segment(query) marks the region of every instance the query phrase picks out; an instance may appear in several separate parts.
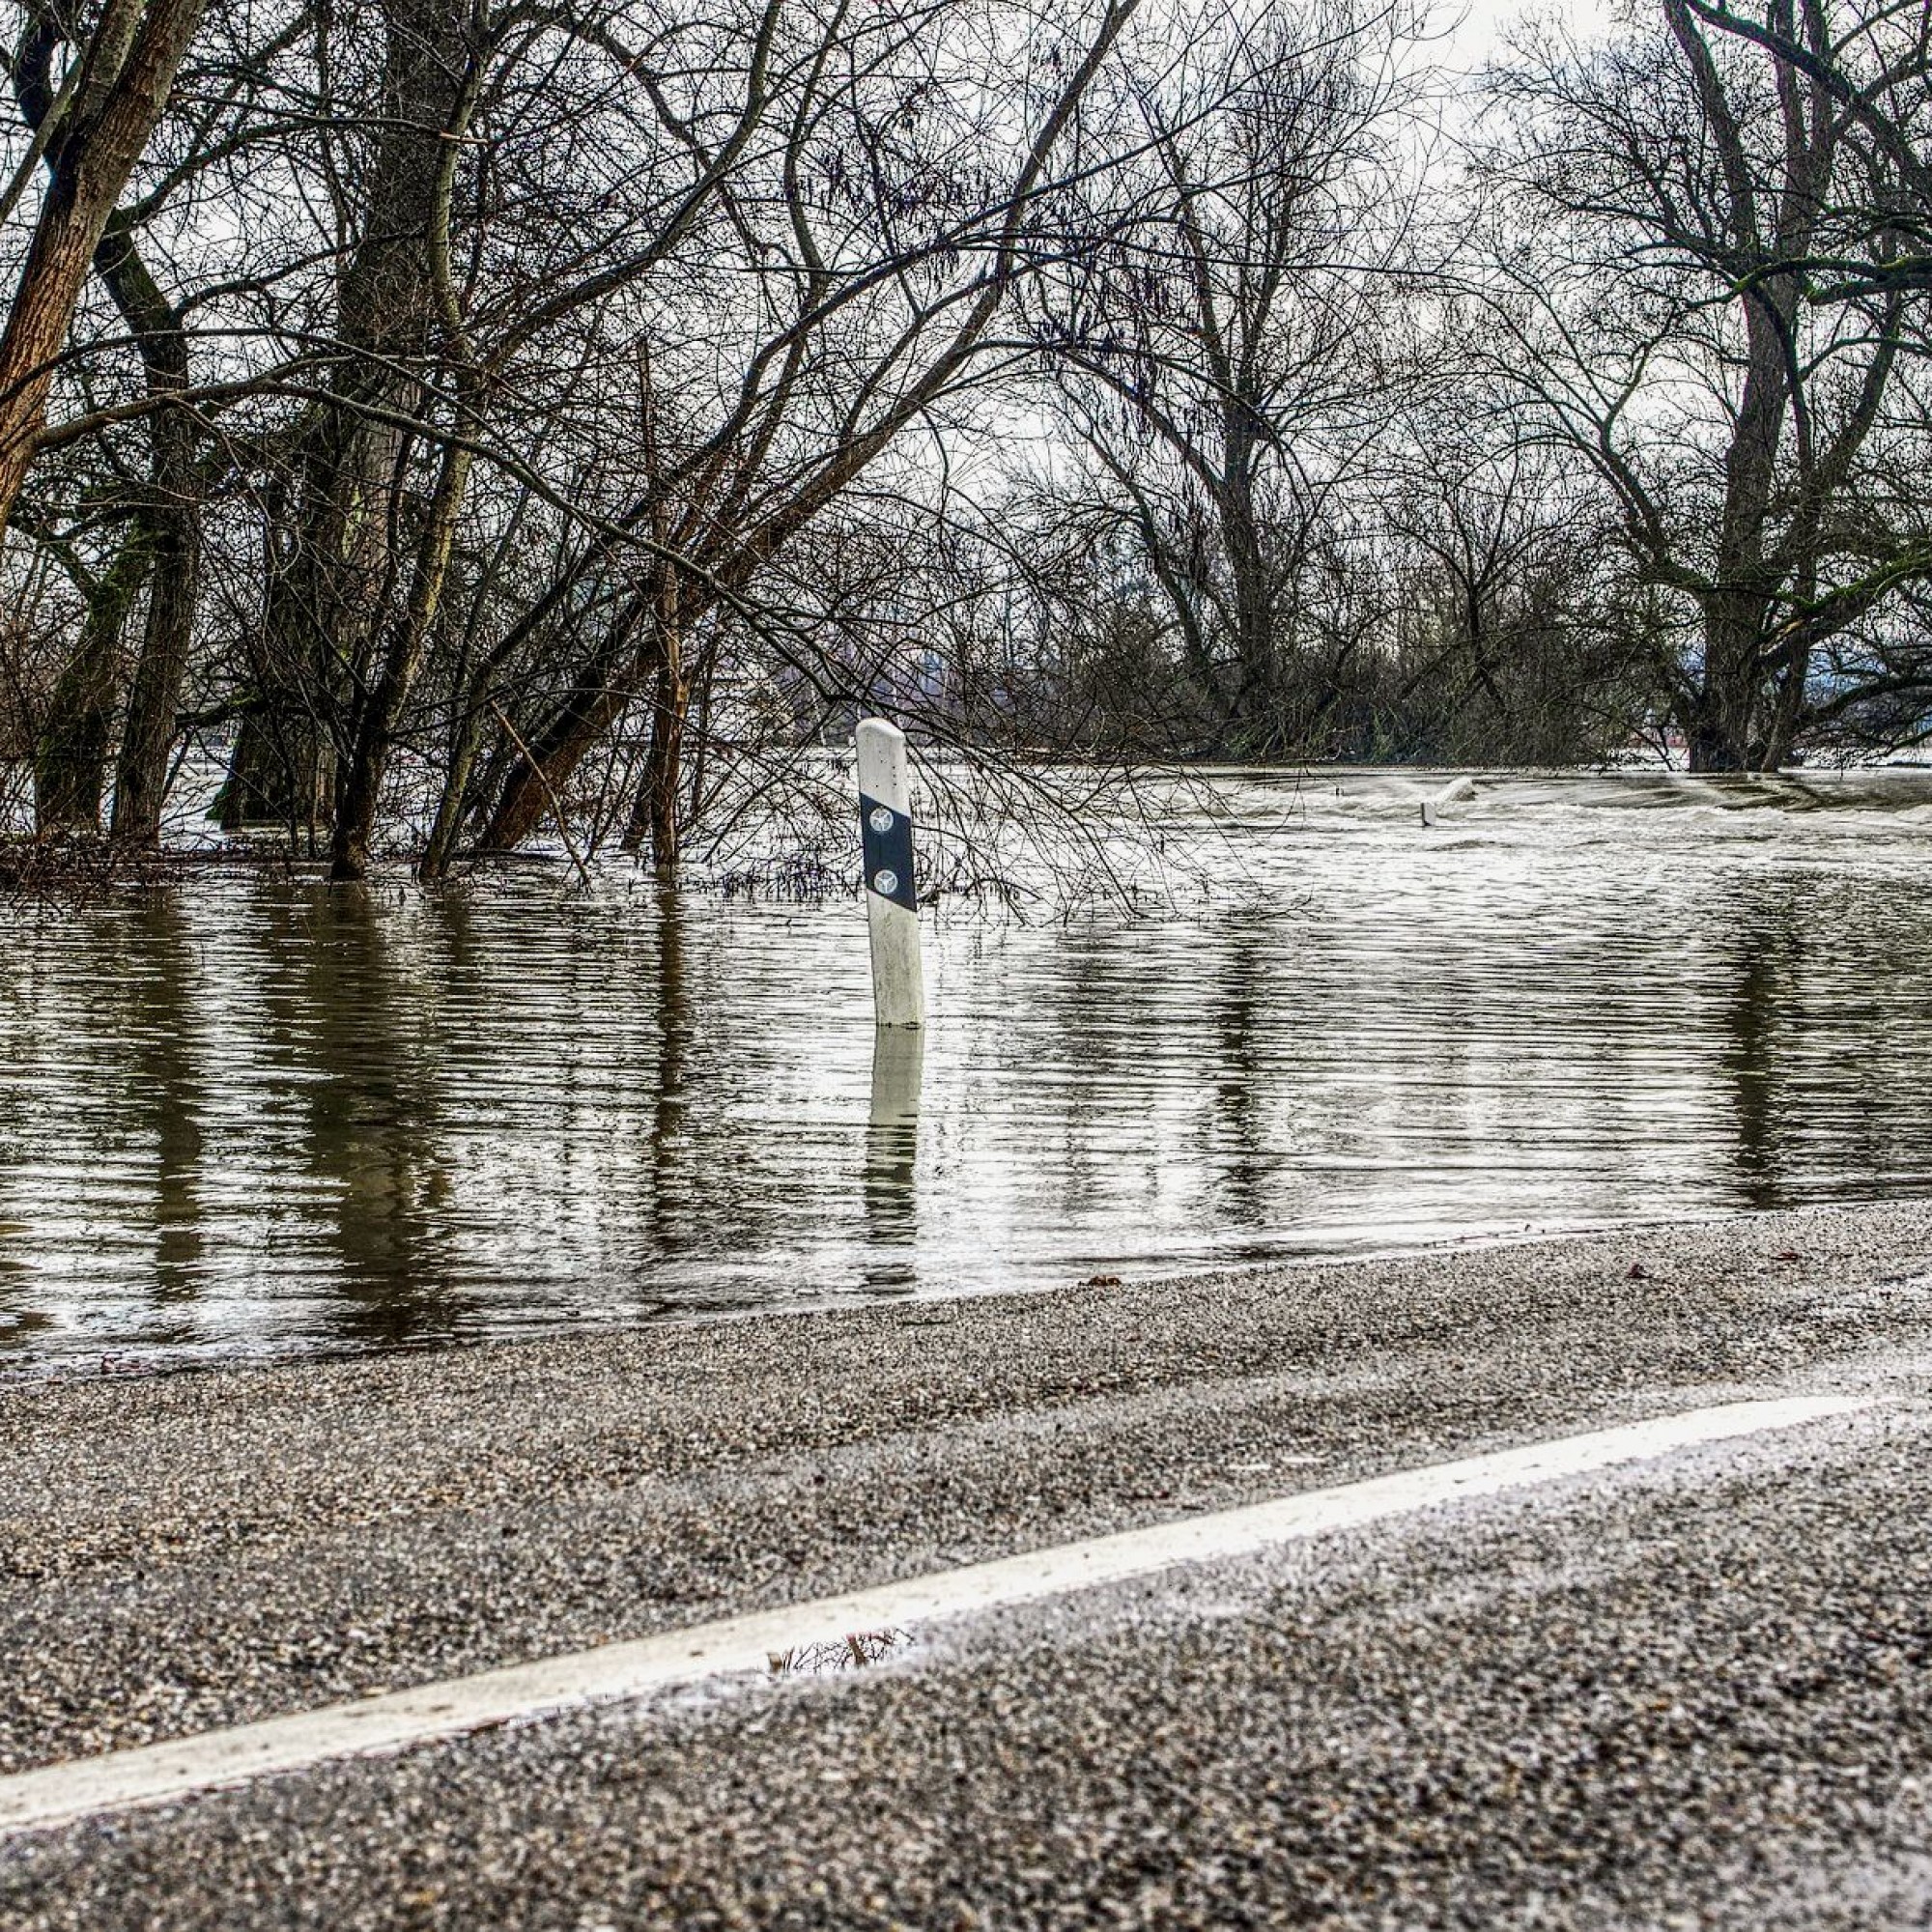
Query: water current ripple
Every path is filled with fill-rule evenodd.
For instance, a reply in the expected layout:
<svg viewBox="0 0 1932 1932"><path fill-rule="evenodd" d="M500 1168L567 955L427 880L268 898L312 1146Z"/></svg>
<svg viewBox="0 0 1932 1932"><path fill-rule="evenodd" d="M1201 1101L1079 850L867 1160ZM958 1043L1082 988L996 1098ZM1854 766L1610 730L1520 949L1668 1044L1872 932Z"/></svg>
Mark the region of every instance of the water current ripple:
<svg viewBox="0 0 1932 1932"><path fill-rule="evenodd" d="M1417 809L1433 774L1249 774L1152 801L1171 865L1211 886L1165 917L1019 924L969 908L941 909L927 936L933 1021L918 1065L873 1065L861 908L849 899L804 907L660 895L626 872L573 896L526 873L436 897L227 872L76 911L10 914L0 959L0 1373L85 1360L395 1344L700 1312L1019 1286L1659 1216L1926 1192L1932 1177L1932 775L1893 772L1715 785L1662 776L1494 781L1425 830Z"/></svg>

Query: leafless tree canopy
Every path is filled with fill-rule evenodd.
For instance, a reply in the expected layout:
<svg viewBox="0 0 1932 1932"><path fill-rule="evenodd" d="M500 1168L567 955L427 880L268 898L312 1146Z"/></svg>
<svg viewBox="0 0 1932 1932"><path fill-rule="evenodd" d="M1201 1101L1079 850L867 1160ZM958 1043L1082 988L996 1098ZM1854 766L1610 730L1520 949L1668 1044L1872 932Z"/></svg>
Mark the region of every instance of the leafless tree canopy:
<svg viewBox="0 0 1932 1932"><path fill-rule="evenodd" d="M8 319L0 338L0 750L12 803L45 834L151 847L190 813L324 855L348 879L389 852L429 875L556 827L570 844L624 842L668 872L869 706L902 716L927 742L981 755L1573 762L1676 736L1695 768L1726 771L1916 743L1932 732L1932 14L1877 0L1643 0L1584 40L1526 20L1479 80L1457 74L1420 0L1328 0L1292 10L1119 0L1048 8L1023 0L6 0Z"/></svg>

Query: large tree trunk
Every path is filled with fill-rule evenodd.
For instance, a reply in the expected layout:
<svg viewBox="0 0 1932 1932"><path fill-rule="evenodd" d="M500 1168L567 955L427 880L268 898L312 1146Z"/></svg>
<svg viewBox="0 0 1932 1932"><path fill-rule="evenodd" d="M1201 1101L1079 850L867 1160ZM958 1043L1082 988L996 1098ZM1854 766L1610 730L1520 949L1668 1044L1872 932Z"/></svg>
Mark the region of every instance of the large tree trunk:
<svg viewBox="0 0 1932 1932"><path fill-rule="evenodd" d="M1793 401L1785 344L1797 306L1796 286L1787 274L1756 294L1747 312L1747 372L1725 462L1724 492L1711 582L1699 599L1706 651L1696 706L1689 732L1691 770L1713 772L1756 770L1762 762L1771 704L1776 703L1775 673L1766 657L1767 627L1781 568L1767 558L1767 540L1778 490L1778 453Z"/></svg>
<svg viewBox="0 0 1932 1932"><path fill-rule="evenodd" d="M134 517L111 564L90 587L78 646L55 685L34 752L36 826L42 833L98 835L118 683L122 635L130 610L153 572L156 560L152 529L143 516Z"/></svg>
<svg viewBox="0 0 1932 1932"><path fill-rule="evenodd" d="M374 645L387 631L398 566L391 541L412 450L399 419L418 415L427 391L423 366L439 321L433 242L450 138L467 83L469 0L384 0L385 51L380 123L358 241L341 281L335 332L344 357L313 432L296 462L299 503L292 545L272 576L253 668L256 690L215 813L228 830L254 822L284 823L298 838L333 816L336 753L355 747L379 676Z"/></svg>
<svg viewBox="0 0 1932 1932"><path fill-rule="evenodd" d="M1215 496L1215 513L1230 580L1232 639L1236 654L1236 685L1228 699L1223 724L1224 751L1240 757L1266 757L1278 752L1284 738L1283 696L1278 630L1264 530L1255 497L1257 406L1232 393L1223 406L1222 474Z"/></svg>
<svg viewBox="0 0 1932 1932"><path fill-rule="evenodd" d="M250 645L254 693L214 813L225 830L278 824L310 846L332 815L338 716L353 707L355 688L367 676L371 639L389 600L391 513L410 454L399 430L364 412L402 404L391 369L353 361L334 384L339 400L325 410L316 433L299 459L298 510L287 548L272 570L261 634Z"/></svg>
<svg viewBox="0 0 1932 1932"><path fill-rule="evenodd" d="M150 417L151 489L147 512L154 565L141 650L132 677L116 770L112 834L117 840L149 844L156 839L182 693L190 656L201 554L201 485L195 469L196 429L185 408L166 402L189 386L188 350L182 315L165 298L141 260L130 234L118 219L111 223L97 254L97 264L120 311L138 338L149 394L160 404Z"/></svg>
<svg viewBox="0 0 1932 1932"><path fill-rule="evenodd" d="M148 843L156 837L177 712L190 650L199 559L200 512L193 420L182 409L164 406L188 385L188 355L182 319L142 265L126 223L116 216L97 251L97 267L139 344L149 396L161 405L148 418L152 455L149 489L115 562L91 593L79 649L55 690L37 760L37 810L43 829L98 832L128 613L144 585L149 598L142 645L131 687L116 776L112 832L117 838Z"/></svg>
<svg viewBox="0 0 1932 1932"><path fill-rule="evenodd" d="M450 262L452 211L457 161L479 98L484 71L480 41L464 45L459 86L447 101L420 263L441 332L443 356L455 364L455 415L467 441L445 443L414 556L405 607L389 633L371 685L353 714L352 743L338 801L330 875L342 881L365 876L388 756L426 652L441 601L471 466L468 441L486 397L483 377L465 326Z"/></svg>
<svg viewBox="0 0 1932 1932"><path fill-rule="evenodd" d="M660 880L668 883L674 878L680 858L682 758L691 696L691 683L685 672L679 639L673 630L666 635L655 696L651 734L639 801L641 829L648 829L654 871Z"/></svg>
<svg viewBox="0 0 1932 1932"><path fill-rule="evenodd" d="M409 601L395 627L373 688L361 711L340 794L332 844L331 875L343 881L365 876L388 753L423 657L446 582L455 530L470 465L467 449L447 447L414 565Z"/></svg>
<svg viewBox="0 0 1932 1932"><path fill-rule="evenodd" d="M170 440L181 443L159 466L155 511L154 561L141 651L130 683L116 771L111 835L116 841L148 845L157 840L181 701L191 653L200 556L200 512L191 478L193 432L183 420L170 426Z"/></svg>
<svg viewBox="0 0 1932 1932"><path fill-rule="evenodd" d="M177 69L199 20L204 0L109 0L81 57L81 71L58 128L48 142L49 181L0 342L0 535L4 533L38 447L57 358L104 229L166 103ZM29 36L51 52L52 15L47 13L34 23Z"/></svg>
<svg viewBox="0 0 1932 1932"><path fill-rule="evenodd" d="M184 554L173 498L185 495L192 434L184 417L162 409L149 418L154 456L150 491L135 512L115 559L90 589L78 648L55 687L36 751L36 818L43 830L98 834L128 616L143 588L151 585L148 627L151 638L183 599L192 599L192 560ZM34 18L14 76L24 118L44 144L54 173L42 221L56 216L63 197L99 185L90 178L96 138L75 117L88 87L108 88L118 35L139 36L140 22L110 8L83 58L83 74L65 108L51 81L60 30L50 12ZM123 216L105 220L93 261L140 344L149 397L157 400L187 385L186 349L179 319L138 261ZM46 297L30 293L31 273L23 279L9 331L20 319L20 304ZM129 84L141 84L127 72L135 51L130 42L120 72ZM71 209L68 229L70 241L82 232Z"/></svg>
<svg viewBox="0 0 1932 1932"><path fill-rule="evenodd" d="M1704 666L1692 710L1686 722L1690 771L1701 773L1746 772L1754 769L1761 758L1763 672L1761 663L1766 599L1720 592L1708 594L1703 601Z"/></svg>

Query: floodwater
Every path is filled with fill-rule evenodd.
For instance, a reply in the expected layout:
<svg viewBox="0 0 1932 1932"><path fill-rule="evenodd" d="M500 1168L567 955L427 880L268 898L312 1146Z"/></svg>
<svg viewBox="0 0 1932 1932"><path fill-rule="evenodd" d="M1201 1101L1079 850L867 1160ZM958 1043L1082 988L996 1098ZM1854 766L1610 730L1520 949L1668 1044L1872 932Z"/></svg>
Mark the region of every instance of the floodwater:
<svg viewBox="0 0 1932 1932"><path fill-rule="evenodd" d="M698 886L669 896L624 868L574 892L566 867L530 867L440 896L398 883L364 891L238 870L71 910L12 911L0 932L0 1371L406 1343L693 1314L1031 1286L1743 1208L1924 1194L1932 1177L1932 773L1889 772L1723 785L1656 775L1492 781L1425 828L1417 804L1442 781L1419 774L1256 774L1144 791L1100 853L1165 895L1141 917L1106 906L1024 923L971 900L926 914L931 1026L919 1039L872 1034L861 904L745 902Z"/></svg>

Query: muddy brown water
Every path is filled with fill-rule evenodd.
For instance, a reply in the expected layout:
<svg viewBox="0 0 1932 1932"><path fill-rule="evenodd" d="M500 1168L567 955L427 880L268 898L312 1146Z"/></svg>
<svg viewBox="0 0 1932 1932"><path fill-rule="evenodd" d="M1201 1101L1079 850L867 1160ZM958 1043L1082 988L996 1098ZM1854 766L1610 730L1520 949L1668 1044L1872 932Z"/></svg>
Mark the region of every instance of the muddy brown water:
<svg viewBox="0 0 1932 1932"><path fill-rule="evenodd" d="M1150 915L1103 907L1025 924L973 902L928 915L929 1028L921 1052L874 1052L860 904L735 902L701 885L665 895L622 867L571 893L561 868L530 867L435 897L398 884L367 893L236 870L70 911L14 909L0 931L0 1371L426 1341L700 1313L1031 1286L1662 1217L1926 1193L1932 1167L1932 774L1893 772L1717 785L1658 776L1502 780L1422 827L1432 775L1261 773L1143 793L1137 829L1112 835L1124 867L1167 887Z"/></svg>

